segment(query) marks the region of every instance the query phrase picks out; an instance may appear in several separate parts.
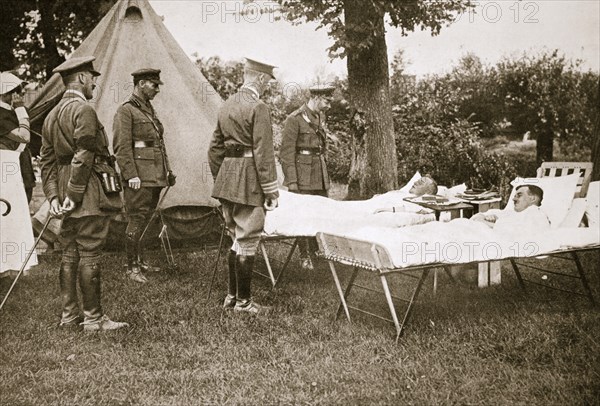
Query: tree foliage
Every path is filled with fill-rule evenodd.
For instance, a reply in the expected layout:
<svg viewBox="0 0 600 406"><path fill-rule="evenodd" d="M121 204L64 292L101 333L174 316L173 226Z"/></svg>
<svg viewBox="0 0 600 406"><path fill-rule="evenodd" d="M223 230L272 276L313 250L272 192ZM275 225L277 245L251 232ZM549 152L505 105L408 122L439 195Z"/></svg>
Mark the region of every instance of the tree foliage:
<svg viewBox="0 0 600 406"><path fill-rule="evenodd" d="M349 192L352 197L362 198L397 188L397 160L395 148L393 121L390 98L387 46L385 38L386 24L400 28L403 35L417 28L428 29L434 34L438 33L443 25L453 21L457 13L465 11L472 3L468 0L449 0L445 1L423 0L331 0L327 1L307 0L278 0L283 17L297 24L305 22L318 22L318 28L324 28L333 41L329 51L331 57L347 57L349 100L352 111L349 130L352 134L352 154L349 179Z"/></svg>
<svg viewBox="0 0 600 406"><path fill-rule="evenodd" d="M581 62L569 60L556 50L538 55L524 55L518 59L505 58L497 64L497 82L500 96L504 101L504 115L509 117L513 126L523 132L530 131L537 140L537 163L553 160L553 142L556 137L577 148L590 147L590 136L593 130L594 120L597 113L598 100L593 90L598 82L598 74L582 73L580 68Z"/></svg>
<svg viewBox="0 0 600 406"><path fill-rule="evenodd" d="M51 71L79 46L100 20L118 0L96 0L92 2L84 0L21 0L17 1L2 0L3 10L0 28L4 44L0 47L0 58L3 70L24 67L24 77L29 80L42 81L49 77Z"/></svg>

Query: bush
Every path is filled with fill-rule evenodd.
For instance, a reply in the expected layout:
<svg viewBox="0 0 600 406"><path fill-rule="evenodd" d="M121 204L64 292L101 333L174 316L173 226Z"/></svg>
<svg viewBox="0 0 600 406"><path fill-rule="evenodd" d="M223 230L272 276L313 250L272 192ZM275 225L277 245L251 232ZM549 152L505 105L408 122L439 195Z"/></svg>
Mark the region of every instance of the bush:
<svg viewBox="0 0 600 406"><path fill-rule="evenodd" d="M403 184L410 179L415 172L419 171L423 174L430 174L438 183L449 187L463 183L474 188L497 189L505 198L510 192L510 181L517 175L514 167L503 157L497 154L486 151L479 141L479 130L470 123L464 120L442 125L433 124L419 125L407 120L396 120L399 183Z"/></svg>

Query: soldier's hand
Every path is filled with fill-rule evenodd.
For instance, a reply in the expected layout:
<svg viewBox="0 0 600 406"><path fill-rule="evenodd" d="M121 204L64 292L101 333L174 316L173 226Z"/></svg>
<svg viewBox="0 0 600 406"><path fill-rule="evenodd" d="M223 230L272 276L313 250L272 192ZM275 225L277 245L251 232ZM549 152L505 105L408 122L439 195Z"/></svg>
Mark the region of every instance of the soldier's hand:
<svg viewBox="0 0 600 406"><path fill-rule="evenodd" d="M266 198L265 201L264 206L265 210L270 211L271 211L278 207L278 199L276 198Z"/></svg>
<svg viewBox="0 0 600 406"><path fill-rule="evenodd" d="M53 198L51 202L50 203L49 214L53 217L59 217L62 215L62 211L58 198Z"/></svg>
<svg viewBox="0 0 600 406"><path fill-rule="evenodd" d="M128 180L128 185L130 188L135 190L140 189L141 185L141 180L139 177L135 177Z"/></svg>
<svg viewBox="0 0 600 406"><path fill-rule="evenodd" d="M62 213L64 214L68 213L72 211L76 208L76 203L67 196L63 202L62 207Z"/></svg>
<svg viewBox="0 0 600 406"><path fill-rule="evenodd" d="M290 183L288 186L288 190L294 192L299 190L298 187L297 183Z"/></svg>

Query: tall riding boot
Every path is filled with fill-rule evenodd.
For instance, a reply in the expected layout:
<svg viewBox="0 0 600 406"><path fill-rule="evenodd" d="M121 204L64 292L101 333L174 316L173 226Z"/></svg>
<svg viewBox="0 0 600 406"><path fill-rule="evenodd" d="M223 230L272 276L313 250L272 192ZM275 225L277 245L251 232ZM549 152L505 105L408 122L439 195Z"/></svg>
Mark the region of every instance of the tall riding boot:
<svg viewBox="0 0 600 406"><path fill-rule="evenodd" d="M126 275L131 279L136 282L140 283L144 283L148 282L147 278L142 274L142 271L138 261L139 254L138 249L138 242L134 233L128 232L126 238L127 267Z"/></svg>
<svg viewBox="0 0 600 406"><path fill-rule="evenodd" d="M236 303L234 309L235 311L244 312L255 314L268 311L271 309L270 308L259 305L252 300L251 295L251 286L252 274L255 258L255 256L249 256L238 255L236 258L237 295Z"/></svg>
<svg viewBox="0 0 600 406"><path fill-rule="evenodd" d="M62 306L63 307L60 325L61 327L68 326L75 326L83 321L78 304L77 289L77 273L79 260L79 256L76 250L65 249L59 272L59 279L61 292Z"/></svg>
<svg viewBox="0 0 600 406"><path fill-rule="evenodd" d="M103 315L101 304L101 277L98 262L98 256L94 255L95 256L82 257L79 267L79 284L82 296L84 319L84 324L92 324L100 320Z"/></svg>
<svg viewBox="0 0 600 406"><path fill-rule="evenodd" d="M225 299L223 304L223 308L227 309L231 309L235 306L236 300L237 287L236 268L236 253L234 250L230 250L228 256L228 293Z"/></svg>
<svg viewBox="0 0 600 406"><path fill-rule="evenodd" d="M85 331L90 332L114 330L130 326L127 323L115 322L109 319L103 312L101 304L101 276L98 264L99 255L93 254L88 256L82 256L79 268L79 283L82 296L84 319L83 325Z"/></svg>

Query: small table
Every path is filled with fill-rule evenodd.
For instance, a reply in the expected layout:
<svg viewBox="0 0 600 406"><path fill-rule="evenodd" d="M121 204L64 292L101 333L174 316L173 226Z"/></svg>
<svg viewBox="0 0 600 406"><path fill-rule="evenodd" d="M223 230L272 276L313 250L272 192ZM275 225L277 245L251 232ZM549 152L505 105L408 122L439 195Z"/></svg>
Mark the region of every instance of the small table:
<svg viewBox="0 0 600 406"><path fill-rule="evenodd" d="M487 262L482 262L478 263L478 287L486 287L501 283L501 261L489 261ZM474 209L474 214L479 213L483 213L491 209L500 209L501 201L500 197L483 200L475 200L459 199L463 202L473 205Z"/></svg>
<svg viewBox="0 0 600 406"><path fill-rule="evenodd" d="M491 209L500 209L501 201L501 197L497 197L485 200L478 200L458 199L462 201L460 202L471 204L474 208L473 214L482 213L487 211Z"/></svg>
<svg viewBox="0 0 600 406"><path fill-rule="evenodd" d="M453 204L445 204L429 203L411 200L415 198L408 197L403 199L408 202L413 203L426 208L433 210L435 217L436 221L439 221L440 214L444 212L450 212L450 220L457 218L470 218L473 214L474 210L474 206L470 204L462 202L457 203Z"/></svg>

